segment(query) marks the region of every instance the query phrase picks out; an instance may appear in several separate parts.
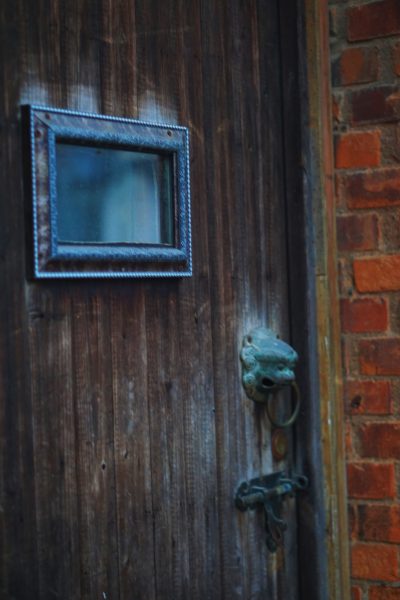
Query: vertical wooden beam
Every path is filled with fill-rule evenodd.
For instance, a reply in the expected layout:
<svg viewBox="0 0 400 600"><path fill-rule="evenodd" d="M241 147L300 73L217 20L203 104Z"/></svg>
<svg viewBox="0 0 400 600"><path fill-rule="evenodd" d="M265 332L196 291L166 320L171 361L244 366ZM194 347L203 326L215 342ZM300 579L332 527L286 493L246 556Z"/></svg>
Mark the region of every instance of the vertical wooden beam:
<svg viewBox="0 0 400 600"><path fill-rule="evenodd" d="M288 275L290 311L290 342L299 354L296 377L302 395L302 407L294 429L296 471L308 477L310 484L306 493L297 495L298 573L300 597L309 600L328 600L327 569L325 542L324 474L321 447L321 419L319 381L317 298L315 279L315 257L313 215L313 197L311 168L312 156L310 140L305 24L303 3L296 0L279 0L280 20L281 70L285 179L286 217L288 248Z"/></svg>
<svg viewBox="0 0 400 600"><path fill-rule="evenodd" d="M342 394L341 385L340 324L339 318L337 272L335 205L332 135L328 12L328 0L304 0L306 49L308 78L310 154L309 174L312 178L312 187L315 243L318 344L321 420L326 533L328 595L331 600L350 600L348 540L344 459Z"/></svg>

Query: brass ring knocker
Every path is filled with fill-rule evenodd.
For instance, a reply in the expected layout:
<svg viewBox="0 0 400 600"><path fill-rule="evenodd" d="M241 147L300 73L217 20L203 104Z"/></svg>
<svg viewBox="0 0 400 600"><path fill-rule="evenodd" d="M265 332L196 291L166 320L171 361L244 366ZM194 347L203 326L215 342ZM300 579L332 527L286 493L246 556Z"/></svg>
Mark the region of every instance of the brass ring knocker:
<svg viewBox="0 0 400 600"><path fill-rule="evenodd" d="M292 415L287 421L283 422L275 421L272 417L270 413L269 407L269 403L271 396L275 396L277 394L270 394L268 399L266 403L266 407L268 416L272 424L275 427L279 429L284 429L288 428L293 425L297 418L299 411L301 402L301 398L299 389L297 384L294 380L291 384L296 392L297 399L296 406Z"/></svg>

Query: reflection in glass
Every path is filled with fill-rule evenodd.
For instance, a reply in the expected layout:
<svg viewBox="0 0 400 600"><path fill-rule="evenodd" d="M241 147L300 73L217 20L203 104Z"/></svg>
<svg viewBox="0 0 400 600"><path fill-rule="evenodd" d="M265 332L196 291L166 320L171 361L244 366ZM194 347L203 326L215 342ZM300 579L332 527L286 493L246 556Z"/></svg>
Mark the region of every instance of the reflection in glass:
<svg viewBox="0 0 400 600"><path fill-rule="evenodd" d="M172 155L83 146L56 142L57 201L58 241L62 242L173 244L172 171Z"/></svg>

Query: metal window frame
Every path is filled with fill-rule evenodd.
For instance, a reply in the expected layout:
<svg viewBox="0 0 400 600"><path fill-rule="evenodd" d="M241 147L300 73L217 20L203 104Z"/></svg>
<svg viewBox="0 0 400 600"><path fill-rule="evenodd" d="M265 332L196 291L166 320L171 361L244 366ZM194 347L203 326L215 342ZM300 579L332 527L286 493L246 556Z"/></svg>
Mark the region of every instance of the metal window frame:
<svg viewBox="0 0 400 600"><path fill-rule="evenodd" d="M33 230L33 278L106 278L155 277L190 277L192 273L189 156L189 133L186 127L120 118L32 105L22 106L29 129L29 179L31 210ZM56 148L57 141L82 145L96 145L100 147L130 150L160 152L172 155L174 166L173 170L175 247L158 244L80 244L76 246L64 243L59 247L57 224ZM55 115L55 124L51 115Z"/></svg>

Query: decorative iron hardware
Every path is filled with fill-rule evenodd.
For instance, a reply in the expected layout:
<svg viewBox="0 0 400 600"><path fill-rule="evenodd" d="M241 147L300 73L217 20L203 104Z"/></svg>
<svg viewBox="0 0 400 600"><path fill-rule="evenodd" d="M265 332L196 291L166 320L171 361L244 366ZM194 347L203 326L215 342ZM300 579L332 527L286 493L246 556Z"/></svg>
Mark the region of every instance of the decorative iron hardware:
<svg viewBox="0 0 400 600"><path fill-rule="evenodd" d="M266 514L266 530L267 534L266 543L268 548L271 552L275 552L278 546L283 548L283 533L287 528L287 523L279 518L279 506L286 495L293 497L295 492L306 489L309 485L308 478L291 472L290 477L286 477L286 471L282 470L259 478L252 479L249 483L243 481L238 490L235 499L236 506L242 513L248 509L253 510L263 504Z"/></svg>
<svg viewBox="0 0 400 600"><path fill-rule="evenodd" d="M278 339L273 331L264 327L260 327L244 337L242 350L240 356L243 368L242 380L247 396L254 401L266 403L267 411L270 420L275 427L282 429L290 427L295 421L298 415L300 407L300 392L295 380L294 369L298 359L298 355L290 345ZM295 410L287 422L278 422L270 415L269 400L284 388L291 385L294 389L297 397Z"/></svg>

